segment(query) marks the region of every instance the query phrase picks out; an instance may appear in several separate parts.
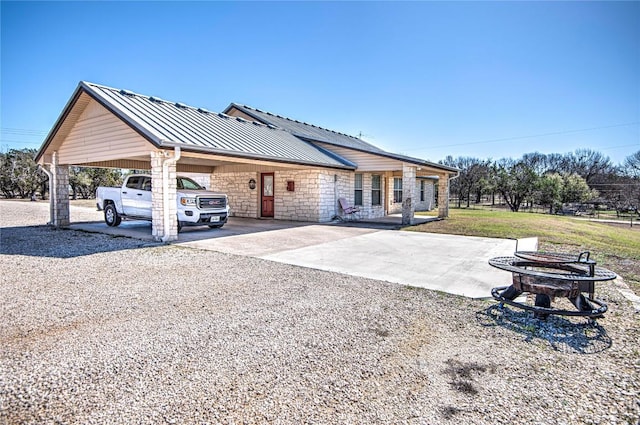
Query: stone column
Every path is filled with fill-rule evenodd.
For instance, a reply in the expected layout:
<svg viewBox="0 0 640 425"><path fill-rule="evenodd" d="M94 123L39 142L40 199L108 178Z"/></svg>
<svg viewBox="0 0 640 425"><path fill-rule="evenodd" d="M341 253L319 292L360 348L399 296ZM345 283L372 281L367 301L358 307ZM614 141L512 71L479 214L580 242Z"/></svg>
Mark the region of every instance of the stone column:
<svg viewBox="0 0 640 425"><path fill-rule="evenodd" d="M57 228L64 228L69 226L70 222L69 189L69 165L59 165L57 151L52 156L52 162L49 167L53 179L49 182L50 186L50 211L51 225Z"/></svg>
<svg viewBox="0 0 640 425"><path fill-rule="evenodd" d="M178 239L177 218L177 208L176 167L175 163L170 162L168 166L168 190L166 194L164 192L163 164L168 158L163 151L159 152L152 151L151 154L152 197L152 237L157 241L173 241ZM168 209L169 222L165 224L165 196L169 199L166 205Z"/></svg>
<svg viewBox="0 0 640 425"><path fill-rule="evenodd" d="M447 218L449 214L449 178L448 174L440 174L438 182L438 218Z"/></svg>
<svg viewBox="0 0 640 425"><path fill-rule="evenodd" d="M416 167L403 164L402 193L402 225L410 225L414 223L414 217L416 202Z"/></svg>

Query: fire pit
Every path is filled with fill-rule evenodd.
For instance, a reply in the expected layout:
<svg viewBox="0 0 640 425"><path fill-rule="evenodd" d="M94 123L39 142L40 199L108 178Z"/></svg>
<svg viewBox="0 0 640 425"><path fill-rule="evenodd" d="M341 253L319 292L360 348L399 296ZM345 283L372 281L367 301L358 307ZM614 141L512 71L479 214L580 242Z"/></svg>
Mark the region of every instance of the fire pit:
<svg viewBox="0 0 640 425"><path fill-rule="evenodd" d="M602 301L595 299L595 282L613 280L618 276L609 270L596 266L596 262L589 259L591 253L583 252L578 255L569 254L532 251L519 251L514 253L515 257L497 257L489 260L490 265L499 269L512 272L512 285L493 288L491 293L495 300L526 310L534 311L536 317L544 319L551 314L571 316L587 316L591 318L601 317L603 313L607 311L607 305ZM566 297L573 303L577 310L551 309L551 301L557 297ZM529 293L535 295L535 306L515 301L522 293ZM583 293L589 294L587 298Z"/></svg>

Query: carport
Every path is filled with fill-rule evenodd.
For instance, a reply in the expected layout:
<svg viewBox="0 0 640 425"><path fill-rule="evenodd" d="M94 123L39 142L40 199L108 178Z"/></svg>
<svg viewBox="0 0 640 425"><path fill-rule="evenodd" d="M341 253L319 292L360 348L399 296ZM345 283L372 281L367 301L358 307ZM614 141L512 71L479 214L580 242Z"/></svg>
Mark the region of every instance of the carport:
<svg viewBox="0 0 640 425"><path fill-rule="evenodd" d="M422 176L435 176L438 180L439 216L448 216L448 180L458 174L457 170L413 158L399 156L382 151L356 138L304 123L303 129L313 127L314 137L325 144L318 143L296 130L287 130L261 121L211 112L204 109L87 82L80 82L35 158L50 178L50 223L58 228L70 225L69 200L69 166L102 167L149 171L152 177L152 235L155 240L167 242L178 239L176 195L176 173L200 173L209 175L212 189L227 192L234 213L242 217L325 222L340 214L337 201L340 196L353 201L357 170L366 170L354 160L370 161L373 157L377 161L373 167L385 183L379 188L383 201L380 206L367 208L366 215L381 216L388 214L387 200L393 197L393 188L386 183L399 176L405 187L402 197L403 224L411 224L417 199L416 182ZM277 188L278 198L271 197L271 216L265 208L268 202L265 192L267 187L263 176L271 176L270 184ZM275 204L277 215L272 214Z"/></svg>

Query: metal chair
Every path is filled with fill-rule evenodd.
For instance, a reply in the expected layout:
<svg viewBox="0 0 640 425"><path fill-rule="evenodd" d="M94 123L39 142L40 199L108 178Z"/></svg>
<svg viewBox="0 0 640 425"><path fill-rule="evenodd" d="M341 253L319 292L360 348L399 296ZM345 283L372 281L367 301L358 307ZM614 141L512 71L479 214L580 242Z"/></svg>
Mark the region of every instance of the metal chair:
<svg viewBox="0 0 640 425"><path fill-rule="evenodd" d="M359 207L357 206L349 206L345 198L339 198L338 200L341 207L345 215L352 220L352 219L356 218L357 220L357 214L361 211Z"/></svg>

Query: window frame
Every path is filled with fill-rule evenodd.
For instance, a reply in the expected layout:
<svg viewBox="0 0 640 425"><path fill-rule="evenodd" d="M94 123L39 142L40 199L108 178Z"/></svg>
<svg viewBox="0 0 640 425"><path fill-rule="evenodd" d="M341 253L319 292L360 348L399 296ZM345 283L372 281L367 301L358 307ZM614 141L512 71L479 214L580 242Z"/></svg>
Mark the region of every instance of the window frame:
<svg viewBox="0 0 640 425"><path fill-rule="evenodd" d="M372 206L377 206L382 205L382 176L378 174L372 174L371 193L371 202ZM375 185L377 179L377 187Z"/></svg>
<svg viewBox="0 0 640 425"><path fill-rule="evenodd" d="M363 173L355 173L354 178L354 205L359 206L363 206Z"/></svg>
<svg viewBox="0 0 640 425"><path fill-rule="evenodd" d="M402 184L403 180L402 178L394 177L394 182L393 195L394 203L402 203L403 195L403 188Z"/></svg>

